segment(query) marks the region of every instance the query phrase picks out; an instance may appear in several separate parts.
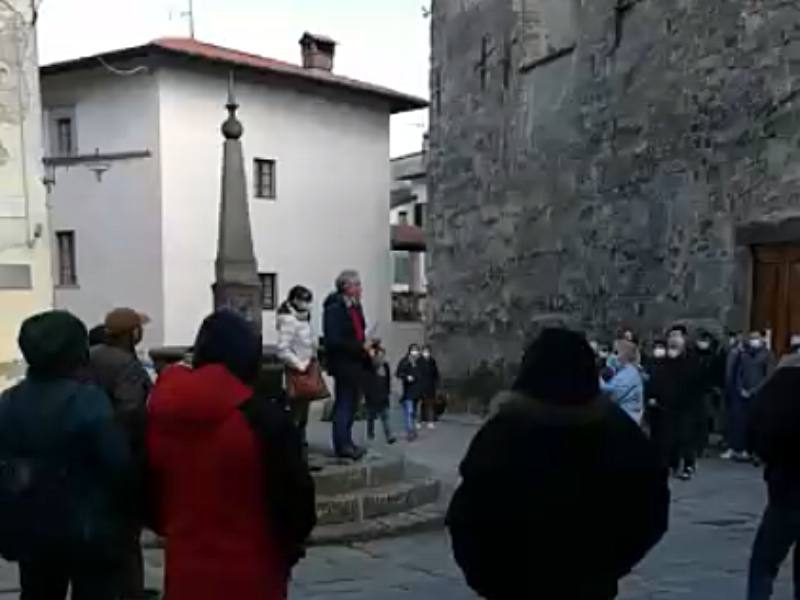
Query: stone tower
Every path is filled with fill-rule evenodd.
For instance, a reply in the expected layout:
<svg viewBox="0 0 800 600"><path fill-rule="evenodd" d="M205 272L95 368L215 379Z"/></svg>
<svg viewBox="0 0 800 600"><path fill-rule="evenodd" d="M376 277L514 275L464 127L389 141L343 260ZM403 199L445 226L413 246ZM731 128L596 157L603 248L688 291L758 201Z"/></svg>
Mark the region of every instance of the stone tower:
<svg viewBox="0 0 800 600"><path fill-rule="evenodd" d="M248 202L247 187L241 141L243 127L236 115L238 104L234 96L232 73L226 107L229 114L221 129L224 138L222 178L218 246L215 268L216 279L213 285L214 309L229 308L240 313L253 323L260 335L262 320L261 289L254 252Z"/></svg>
<svg viewBox="0 0 800 600"><path fill-rule="evenodd" d="M766 288L800 290L800 274L790 253L775 259L775 244L800 244L800 16L796 3L774 0L433 0L432 39L429 226L431 337L452 380L470 382L477 371L502 376L512 372L525 341L546 323L563 322L608 339L619 326L633 326L646 338L677 320L717 331L757 326L770 329L779 349L800 320L791 307L763 294Z"/></svg>

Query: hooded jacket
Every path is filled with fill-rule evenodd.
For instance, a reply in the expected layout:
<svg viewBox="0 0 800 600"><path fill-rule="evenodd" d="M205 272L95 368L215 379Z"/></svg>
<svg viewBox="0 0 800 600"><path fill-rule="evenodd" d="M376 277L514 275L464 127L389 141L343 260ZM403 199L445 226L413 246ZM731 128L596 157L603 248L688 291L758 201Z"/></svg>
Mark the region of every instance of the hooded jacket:
<svg viewBox="0 0 800 600"><path fill-rule="evenodd" d="M84 326L77 318L63 311L50 311L30 318L24 323L19 336L19 344L29 366L28 377L0 395L0 459L11 464L19 461L30 463L32 473L43 473L38 483L45 485L58 484L46 475L53 467L65 470L69 476L58 485L58 497L42 498L47 504L39 507L32 499L18 522L38 525L40 532L31 531L26 542L30 551L35 552L42 537L59 536L69 544L59 549L74 558L95 560L111 557L119 550L125 515L130 507L126 504L132 474L129 448L123 433L115 424L110 401L104 392L76 376L88 358L88 335ZM13 515L3 514L4 518L14 519Z"/></svg>
<svg viewBox="0 0 800 600"><path fill-rule="evenodd" d="M453 498L447 516L455 557L472 588L488 600L507 600L523 598L608 599L616 597L618 579L626 575L658 541L667 529L669 497L666 474L654 449L640 429L624 412L603 398L581 404L564 405L542 402L518 393L502 393L493 403L496 413L477 433L460 467L462 481Z"/></svg>
<svg viewBox="0 0 800 600"><path fill-rule="evenodd" d="M166 596L173 600L216 600L227 597L245 600L279 600L285 598L290 565L280 546L274 524L269 519L264 459L257 435L248 424L240 409L253 393L222 365L208 365L195 370L181 365L170 367L163 372L153 392L150 403L147 442L156 529L166 538Z"/></svg>

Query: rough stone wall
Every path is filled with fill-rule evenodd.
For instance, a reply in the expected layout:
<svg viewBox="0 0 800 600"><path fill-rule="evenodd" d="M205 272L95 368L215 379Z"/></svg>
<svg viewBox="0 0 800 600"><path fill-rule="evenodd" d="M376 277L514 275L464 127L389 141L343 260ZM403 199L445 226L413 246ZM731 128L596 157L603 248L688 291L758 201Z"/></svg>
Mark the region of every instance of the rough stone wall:
<svg viewBox="0 0 800 600"><path fill-rule="evenodd" d="M800 3L795 0L434 0L432 20L430 195L430 335L439 350L445 374L470 388L488 377L503 377L519 356L523 342L543 324L557 319L601 336L626 323L647 334L676 319L714 327L746 327L748 318L747 247L736 245L736 230L747 224L778 221L800 215Z"/></svg>

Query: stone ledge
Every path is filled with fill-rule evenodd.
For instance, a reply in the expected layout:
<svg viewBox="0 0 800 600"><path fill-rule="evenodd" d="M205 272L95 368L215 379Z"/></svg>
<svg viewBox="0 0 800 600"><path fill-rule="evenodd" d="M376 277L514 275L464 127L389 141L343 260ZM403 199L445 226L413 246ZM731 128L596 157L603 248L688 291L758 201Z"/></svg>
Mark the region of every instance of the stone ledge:
<svg viewBox="0 0 800 600"><path fill-rule="evenodd" d="M437 480L428 478L418 478L360 490L355 492L331 496L318 496L316 501L318 524L322 526L364 521L402 512L437 501L441 491L441 485Z"/></svg>
<svg viewBox="0 0 800 600"><path fill-rule="evenodd" d="M379 518L366 520L361 522L319 526L314 531L309 542L309 546L320 546L353 543L441 529L444 525L446 510L439 505L431 504L407 511Z"/></svg>
<svg viewBox="0 0 800 600"><path fill-rule="evenodd" d="M317 497L332 496L357 491L361 489L386 485L402 481L406 472L404 459L400 457L378 458L367 458L363 463L323 465L323 470L314 474Z"/></svg>

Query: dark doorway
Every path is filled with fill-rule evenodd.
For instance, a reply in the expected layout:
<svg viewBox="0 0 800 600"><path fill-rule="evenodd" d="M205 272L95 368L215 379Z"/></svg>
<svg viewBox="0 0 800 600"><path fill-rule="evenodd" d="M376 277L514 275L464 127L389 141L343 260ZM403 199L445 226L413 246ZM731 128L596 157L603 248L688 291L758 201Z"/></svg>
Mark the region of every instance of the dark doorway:
<svg viewBox="0 0 800 600"><path fill-rule="evenodd" d="M789 348L790 337L794 333L800 334L800 244L774 244L754 247L753 297L751 321L753 328L771 331L773 351L779 356L787 352Z"/></svg>

